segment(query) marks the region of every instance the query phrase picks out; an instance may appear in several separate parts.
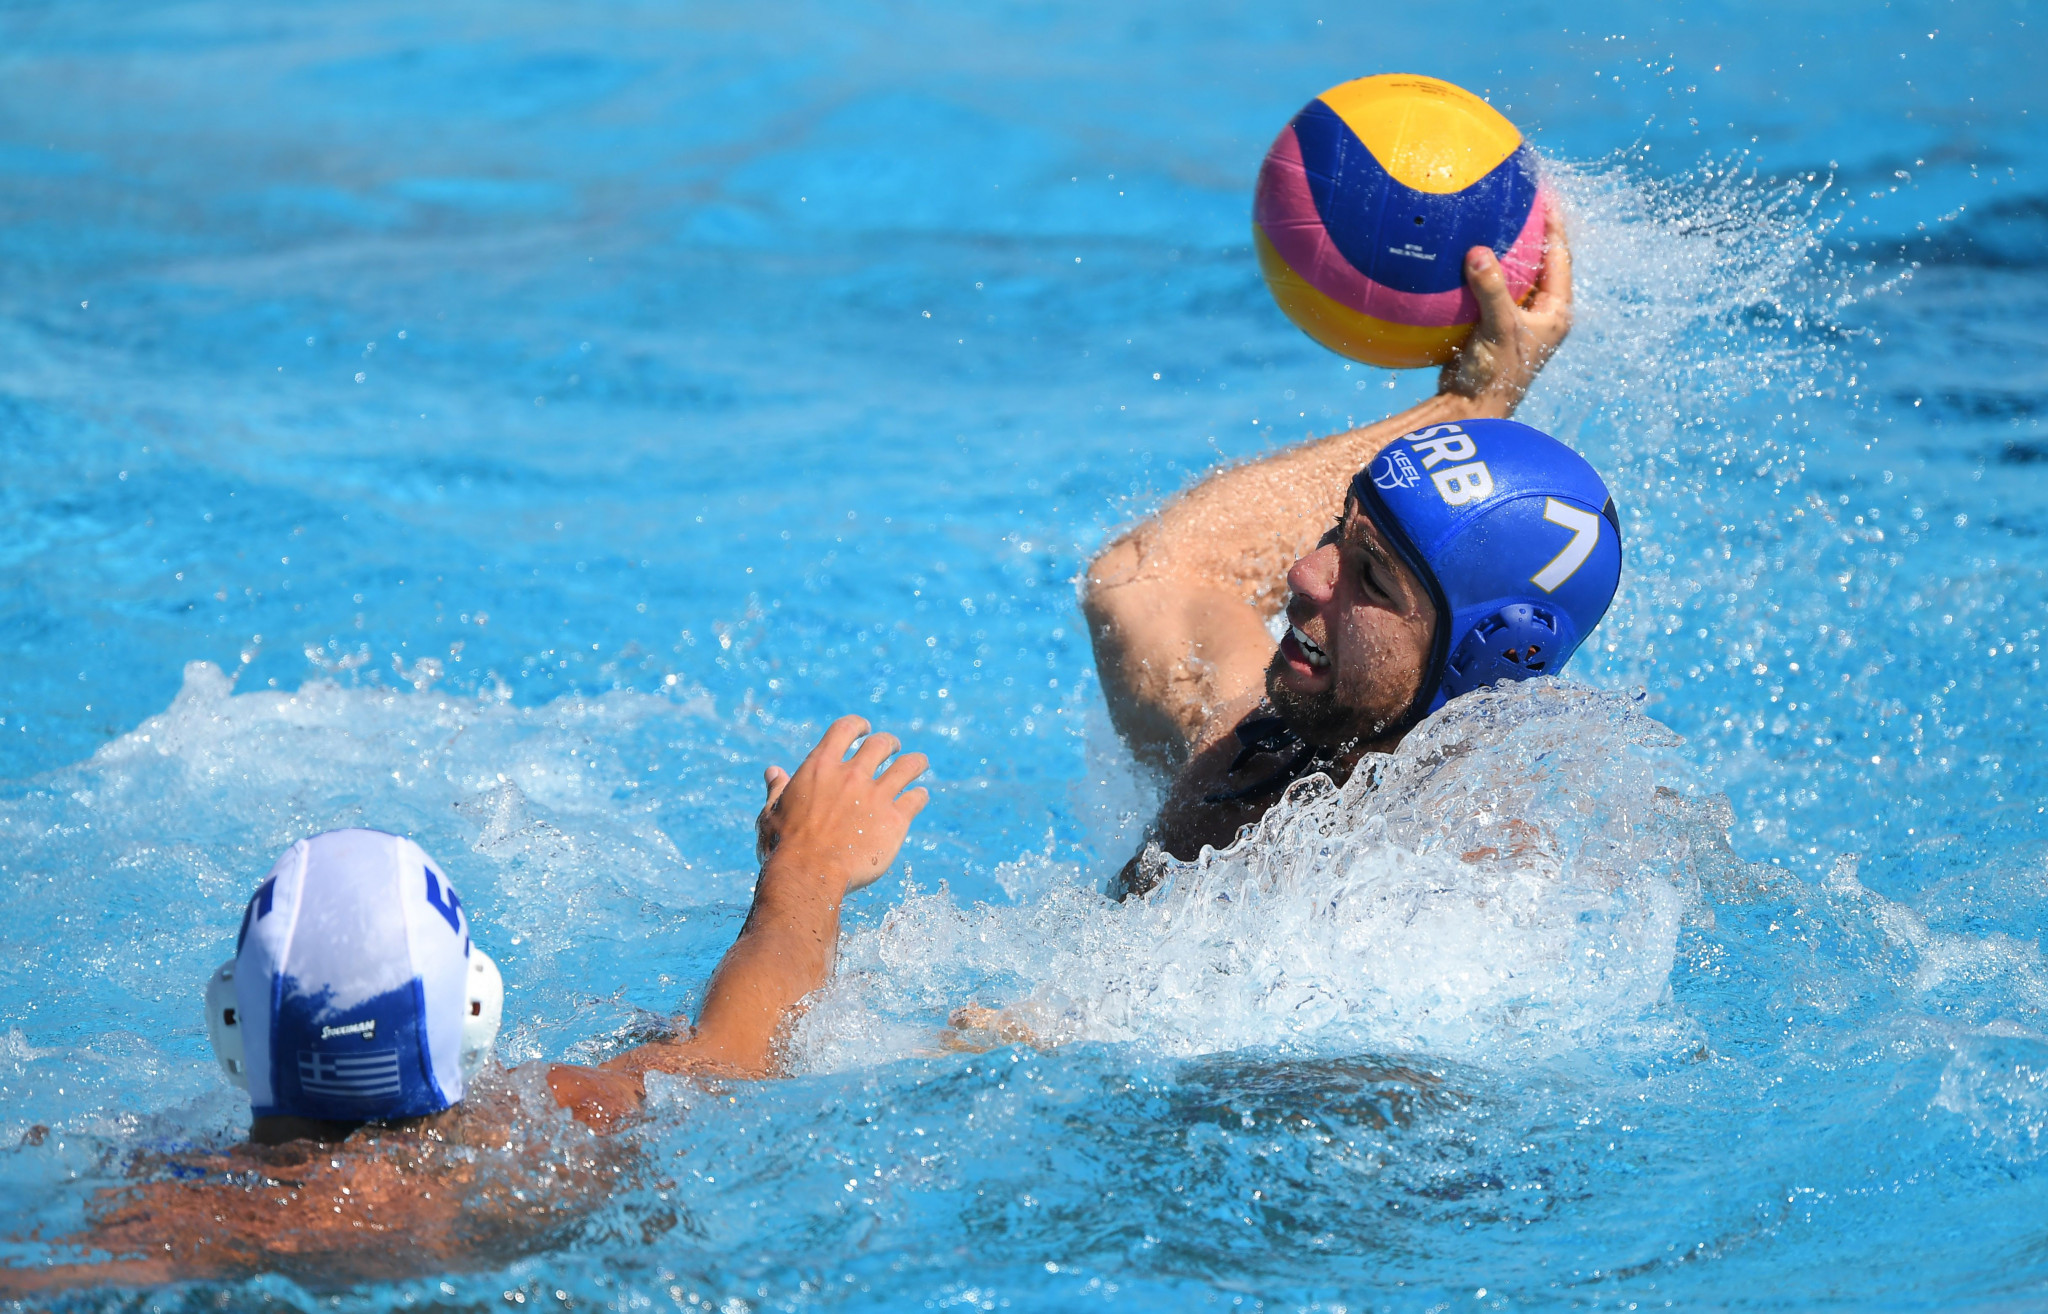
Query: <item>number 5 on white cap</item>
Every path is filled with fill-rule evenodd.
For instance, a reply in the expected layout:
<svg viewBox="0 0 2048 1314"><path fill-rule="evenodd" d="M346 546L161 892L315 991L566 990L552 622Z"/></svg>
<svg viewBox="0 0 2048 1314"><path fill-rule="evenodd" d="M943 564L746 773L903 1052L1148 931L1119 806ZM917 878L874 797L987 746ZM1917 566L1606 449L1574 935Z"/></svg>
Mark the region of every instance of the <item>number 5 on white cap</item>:
<svg viewBox="0 0 2048 1314"><path fill-rule="evenodd" d="M1562 550L1541 570L1531 577L1531 581L1547 593L1553 592L1569 580L1590 556L1599 539L1600 516L1547 497L1543 520L1572 531L1572 537Z"/></svg>

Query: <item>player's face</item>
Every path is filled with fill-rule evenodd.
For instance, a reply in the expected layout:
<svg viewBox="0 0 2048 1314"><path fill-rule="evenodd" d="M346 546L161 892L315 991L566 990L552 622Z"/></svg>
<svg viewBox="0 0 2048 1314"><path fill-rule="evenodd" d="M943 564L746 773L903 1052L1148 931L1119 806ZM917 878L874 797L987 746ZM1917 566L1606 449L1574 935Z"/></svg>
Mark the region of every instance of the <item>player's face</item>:
<svg viewBox="0 0 2048 1314"><path fill-rule="evenodd" d="M1404 720L1421 685L1434 636L1435 610L1421 581L1399 558L1354 501L1347 500L1343 516L1312 552L1299 559L1289 572L1288 630L1267 670L1267 694L1296 731L1312 742L1328 745L1355 739L1371 745L1405 729Z"/></svg>

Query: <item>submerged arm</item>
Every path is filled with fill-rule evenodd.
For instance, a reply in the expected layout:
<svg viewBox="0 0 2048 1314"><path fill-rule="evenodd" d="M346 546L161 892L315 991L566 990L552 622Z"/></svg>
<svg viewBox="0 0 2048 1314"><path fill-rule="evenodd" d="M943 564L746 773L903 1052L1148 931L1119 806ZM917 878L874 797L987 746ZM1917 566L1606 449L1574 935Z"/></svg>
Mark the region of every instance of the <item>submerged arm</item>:
<svg viewBox="0 0 2048 1314"><path fill-rule="evenodd" d="M1570 257L1555 208L1550 210L1544 268L1527 310L1514 304L1497 259L1483 246L1470 251L1464 273L1482 312L1471 338L1441 375L1439 394L1379 423L1305 443L1240 466L1217 471L1110 544L1090 563L1082 598L1112 719L1134 751L1159 763L1176 764L1185 758L1220 709L1257 696L1273 645L1264 622L1284 604L1284 578L1293 560L1312 547L1340 513L1351 478L1394 438L1432 423L1510 414L1570 327Z"/></svg>
<svg viewBox="0 0 2048 1314"><path fill-rule="evenodd" d="M869 729L865 720L849 716L836 721L792 776L772 767L767 774L768 798L759 825L763 862L751 909L739 935L714 972L695 1026L687 1037L643 1044L594 1069L565 1065L552 1067L547 1080L558 1101L591 1127L608 1128L641 1107L646 1072L697 1072L747 1078L770 1076L777 1070L776 1042L802 999L825 983L834 961L843 896L876 880L893 862L911 822L929 799L924 788L909 788L928 763L916 752L888 761L900 745L893 735L870 734L849 760L845 751Z"/></svg>

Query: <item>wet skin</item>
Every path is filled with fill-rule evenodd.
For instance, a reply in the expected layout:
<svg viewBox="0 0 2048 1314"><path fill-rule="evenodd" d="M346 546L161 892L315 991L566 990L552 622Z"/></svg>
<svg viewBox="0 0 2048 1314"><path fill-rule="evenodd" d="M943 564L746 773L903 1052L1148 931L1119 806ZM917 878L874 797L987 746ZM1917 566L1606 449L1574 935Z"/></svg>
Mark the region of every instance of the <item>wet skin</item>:
<svg viewBox="0 0 2048 1314"><path fill-rule="evenodd" d="M1433 642L1436 620L1425 586L1392 551L1370 519L1348 498L1343 516L1289 571L1288 629L1274 649L1265 673L1264 699L1310 742L1328 746L1339 779L1366 753L1391 751L1399 742ZM1205 845L1223 848L1263 815L1273 798L1219 799L1235 785L1285 766L1279 759L1254 760L1234 774L1230 768L1243 749L1235 735L1225 735L1198 747L1176 778L1151 832L1166 853L1191 858ZM1152 884L1135 854L1119 879L1124 890L1140 894ZM1237 719L1254 714L1261 704L1254 700Z"/></svg>
<svg viewBox="0 0 2048 1314"><path fill-rule="evenodd" d="M1398 557L1368 516L1348 497L1342 516L1312 551L1297 560L1288 572L1289 601L1284 611L1288 626L1267 668L1266 696L1309 742L1334 744L1354 739L1361 750L1396 741L1424 676L1437 623L1425 585Z"/></svg>

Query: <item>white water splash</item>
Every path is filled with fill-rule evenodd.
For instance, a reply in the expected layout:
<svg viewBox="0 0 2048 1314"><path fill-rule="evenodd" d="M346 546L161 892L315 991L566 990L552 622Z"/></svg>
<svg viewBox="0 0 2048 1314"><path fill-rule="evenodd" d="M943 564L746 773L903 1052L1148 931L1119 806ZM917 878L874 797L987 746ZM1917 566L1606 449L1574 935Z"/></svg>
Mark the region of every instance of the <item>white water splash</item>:
<svg viewBox="0 0 2048 1314"><path fill-rule="evenodd" d="M1478 1056L1556 1052L1575 1045L1636 1034L1669 1042L1684 1025L1667 1006L1678 930L1697 893L1688 858L1701 837L1690 809L1659 777L1676 771L1662 750L1677 742L1627 697L1541 680L1459 700L1336 790L1320 777L1299 783L1244 840L1189 863L1167 863L1166 881L1150 898L1111 906L1069 870L1043 899L1023 907L959 906L946 891L910 894L878 928L848 937L838 976L806 1016L795 1045L804 1066L836 1069L925 1042L954 1004L989 1003L1048 1042L1132 1042L1161 1053L1197 1054L1257 1046L1340 1052L1388 1049Z"/></svg>
<svg viewBox="0 0 2048 1314"><path fill-rule="evenodd" d="M2014 1162L2036 1160L2048 1151L2048 1037L2010 1022L1999 1022L1950 1040L1951 1055L1943 1069L1933 1107L1964 1118L1974 1136Z"/></svg>
<svg viewBox="0 0 2048 1314"><path fill-rule="evenodd" d="M299 837L339 826L368 826L413 835L446 869L471 909L478 937L505 966L513 1006L499 1052L514 1060L561 1052L550 1028L573 1040L633 1017L620 991L636 987L647 1004L677 1001L702 973L693 966L662 980L660 963L718 930L689 920L695 908L743 903L752 880L747 777L774 749L753 743L756 733L713 716L707 699L617 692L523 708L491 693L469 697L309 681L298 690L237 693L218 667L194 662L171 705L77 764L39 778L0 804L0 872L14 892L15 925L4 937L0 985L60 1013L104 992L128 1001L125 1023L151 1033L190 1038L205 970L231 949L242 903L280 850ZM703 825L686 856L669 836L678 822Z"/></svg>

